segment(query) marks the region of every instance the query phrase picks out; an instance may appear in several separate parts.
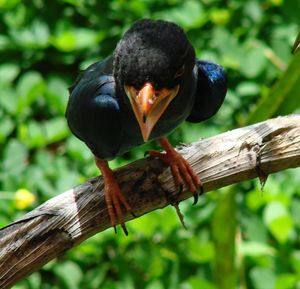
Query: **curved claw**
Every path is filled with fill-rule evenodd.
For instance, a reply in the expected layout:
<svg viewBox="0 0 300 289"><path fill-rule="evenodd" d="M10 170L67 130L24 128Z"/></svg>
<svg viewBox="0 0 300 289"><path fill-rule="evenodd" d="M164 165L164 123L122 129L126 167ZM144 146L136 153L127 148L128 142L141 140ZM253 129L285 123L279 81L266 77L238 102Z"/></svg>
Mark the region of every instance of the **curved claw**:
<svg viewBox="0 0 300 289"><path fill-rule="evenodd" d="M114 228L115 233L117 233L116 226L118 222L121 225L122 229L126 236L128 235L128 231L127 231L123 216L122 207L129 213L133 214L135 216L132 212L132 210L126 199L123 195L115 178L112 171L109 167L107 161L95 157L96 164L101 171L103 176L104 186L104 192L105 200L107 208L111 223Z"/></svg>
<svg viewBox="0 0 300 289"><path fill-rule="evenodd" d="M166 153L160 153L156 151L149 151L150 155L159 158L162 162L170 167L172 172L176 187L178 187L178 195L182 192L184 182L189 190L193 194L194 200L194 204L197 204L199 195L203 194L203 188L201 182L198 175L194 171L191 166L185 158L173 148L166 138L162 138L158 140L165 149Z"/></svg>
<svg viewBox="0 0 300 289"><path fill-rule="evenodd" d="M193 196L194 200L193 205L196 205L198 201L198 193L194 193Z"/></svg>
<svg viewBox="0 0 300 289"><path fill-rule="evenodd" d="M180 195L182 193L183 189L183 184L180 184L178 187L177 195Z"/></svg>
<svg viewBox="0 0 300 289"><path fill-rule="evenodd" d="M128 232L126 227L124 223L122 224L121 225L122 229L125 235L128 236Z"/></svg>
<svg viewBox="0 0 300 289"><path fill-rule="evenodd" d="M204 194L204 190L202 185L201 184L198 190L198 193L200 196Z"/></svg>
<svg viewBox="0 0 300 289"><path fill-rule="evenodd" d="M136 213L131 212L129 213L135 218L136 218L138 217L134 214Z"/></svg>

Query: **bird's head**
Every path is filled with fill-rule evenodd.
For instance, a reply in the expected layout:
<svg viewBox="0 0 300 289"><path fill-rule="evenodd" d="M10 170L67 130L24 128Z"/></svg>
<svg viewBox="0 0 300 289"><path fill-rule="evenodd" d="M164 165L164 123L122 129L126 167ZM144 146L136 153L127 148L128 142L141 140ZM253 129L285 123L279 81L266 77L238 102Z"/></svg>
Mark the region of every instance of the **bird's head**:
<svg viewBox="0 0 300 289"><path fill-rule="evenodd" d="M190 77L195 63L195 53L193 48L182 29L173 23L164 21L140 20L133 25L124 35L118 44L114 53L114 75L117 82L124 90L130 102L131 106L139 125L144 141L148 140L152 130L171 102L176 97L185 78Z"/></svg>

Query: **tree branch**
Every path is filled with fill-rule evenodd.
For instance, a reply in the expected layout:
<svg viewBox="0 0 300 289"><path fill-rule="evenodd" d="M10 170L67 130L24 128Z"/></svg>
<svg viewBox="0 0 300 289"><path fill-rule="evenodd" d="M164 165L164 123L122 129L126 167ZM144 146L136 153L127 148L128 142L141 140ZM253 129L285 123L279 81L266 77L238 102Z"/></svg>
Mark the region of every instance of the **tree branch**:
<svg viewBox="0 0 300 289"><path fill-rule="evenodd" d="M103 195L103 188L102 177L92 179L81 185L59 195L49 200L20 219L0 230L0 289L9 288L16 282L25 276L36 270L64 251L76 245L91 236L110 227L110 223ZM300 115L291 115L270 120L250 126L231 131L181 147L179 150L190 163L202 180L205 193L228 185L250 179L258 176L263 184L269 174L289 168L300 166ZM172 203L191 197L190 193L185 190L177 197L170 170L162 165L158 160L145 158L114 171L123 192L137 216L139 216ZM124 215L126 220L132 219L132 215ZM98 192L93 192L96 186L99 186Z"/></svg>

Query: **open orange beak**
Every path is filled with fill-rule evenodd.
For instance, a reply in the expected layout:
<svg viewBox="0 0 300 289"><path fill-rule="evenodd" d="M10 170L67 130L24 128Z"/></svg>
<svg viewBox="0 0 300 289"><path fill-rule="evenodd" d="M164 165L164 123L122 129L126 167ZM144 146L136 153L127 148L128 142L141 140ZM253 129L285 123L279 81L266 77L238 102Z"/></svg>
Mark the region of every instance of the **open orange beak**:
<svg viewBox="0 0 300 289"><path fill-rule="evenodd" d="M130 101L133 111L138 122L140 127L141 133L143 137L144 143L148 140L151 133L155 125L162 115L170 103L174 98L177 94L179 89L179 85L178 85L171 89L163 88L159 90L154 90L153 86L150 82L146 82L140 90L135 89L133 86L124 86L125 91Z"/></svg>

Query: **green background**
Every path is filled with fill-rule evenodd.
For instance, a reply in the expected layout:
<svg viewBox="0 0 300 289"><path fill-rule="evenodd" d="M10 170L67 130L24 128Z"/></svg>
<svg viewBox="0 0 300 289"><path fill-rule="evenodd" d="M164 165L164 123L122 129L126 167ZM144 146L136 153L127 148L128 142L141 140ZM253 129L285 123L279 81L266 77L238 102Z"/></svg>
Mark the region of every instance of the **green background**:
<svg viewBox="0 0 300 289"><path fill-rule="evenodd" d="M82 0L36 0L32 1L0 0L0 227L6 225L43 202L99 173L88 148L70 134L64 116L68 95L67 89L75 79L79 71L91 63L110 55L121 36L135 20L146 17L173 21L182 26L193 44L199 58L215 61L227 69L229 80L229 90L225 102L217 116L201 124L183 124L170 135L172 143L189 142L279 115L300 111L300 52L293 57L290 52L298 32L300 19L300 0L252 0L204 1L114 0L110 1ZM181 204L188 230L182 228L173 208L169 207L149 214L128 223L129 236L125 237L120 230L116 236L111 228L93 237L49 263L39 271L15 285L14 289L59 288L72 289L81 288L128 289L135 288L158 289L166 288L197 289L229 288L284 289L300 288L300 170L296 169L270 176L262 193L259 180L245 182L201 196L198 206L191 206L191 199ZM118 167L143 156L144 150L157 145L150 143L111 162L111 167ZM21 187L35 195L35 202L21 210L16 201L16 193Z"/></svg>

